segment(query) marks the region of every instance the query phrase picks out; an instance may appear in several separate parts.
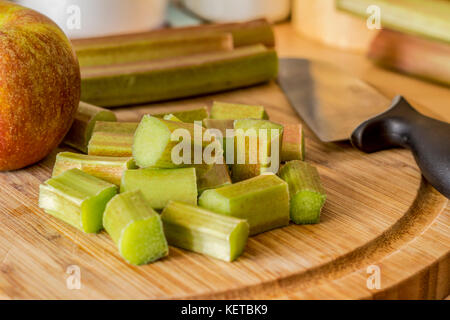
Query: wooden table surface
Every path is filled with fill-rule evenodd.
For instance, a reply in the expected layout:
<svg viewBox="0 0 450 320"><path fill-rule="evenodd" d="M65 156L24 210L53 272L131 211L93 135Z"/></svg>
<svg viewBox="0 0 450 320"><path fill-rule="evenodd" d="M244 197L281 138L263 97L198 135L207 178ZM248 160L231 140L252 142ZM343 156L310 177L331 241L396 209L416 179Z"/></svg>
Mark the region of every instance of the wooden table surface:
<svg viewBox="0 0 450 320"><path fill-rule="evenodd" d="M450 207L447 200L423 180L410 152L398 148L367 155L351 147L349 143L322 143L306 128L307 160L318 168L328 196L320 224L303 226L292 225L251 237L244 253L236 262L228 263L172 247L168 257L152 264L140 267L129 266L118 254L116 246L105 232L95 235L87 235L43 212L37 205L39 184L50 177L57 150L40 163L18 171L0 173L0 298L11 299L47 298L84 299L152 299L175 298L298 299L415 298L445 298L450 292ZM326 60L345 68L351 73L371 83L389 96L399 93L423 106L421 110L440 119L450 119L450 93L447 89L375 67L361 55L330 49L296 35L288 24L276 27L280 56L296 56ZM265 105L271 120L281 123L301 122L277 85L273 82L260 86L209 96L139 107L115 109L120 121L138 121L143 114L210 105L213 100ZM74 290L69 285L79 268L81 288ZM371 272L376 276L378 267L381 278L380 287L372 287Z"/></svg>

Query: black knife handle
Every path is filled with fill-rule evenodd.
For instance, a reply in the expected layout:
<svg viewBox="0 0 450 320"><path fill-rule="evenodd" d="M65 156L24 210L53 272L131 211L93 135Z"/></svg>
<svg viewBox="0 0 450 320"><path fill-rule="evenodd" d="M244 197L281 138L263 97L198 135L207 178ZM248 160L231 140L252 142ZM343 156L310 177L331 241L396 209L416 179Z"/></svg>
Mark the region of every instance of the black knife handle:
<svg viewBox="0 0 450 320"><path fill-rule="evenodd" d="M391 108L385 112L361 124L353 133L351 139L353 145L364 152L369 153L391 148L394 147L403 147L411 150L420 169L423 175L430 184L445 196L450 199L450 124L427 117L418 112L401 96L397 96L393 101Z"/></svg>

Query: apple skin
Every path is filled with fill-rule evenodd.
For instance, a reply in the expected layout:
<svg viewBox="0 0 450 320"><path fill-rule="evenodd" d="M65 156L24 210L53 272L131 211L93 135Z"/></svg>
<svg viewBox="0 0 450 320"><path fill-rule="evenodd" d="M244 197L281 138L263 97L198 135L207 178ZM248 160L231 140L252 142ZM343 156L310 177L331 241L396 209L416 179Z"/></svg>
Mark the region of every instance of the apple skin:
<svg viewBox="0 0 450 320"><path fill-rule="evenodd" d="M69 40L56 24L43 15L32 10L7 2L0 0L0 171L19 169L37 162L47 156L62 140L70 128L74 118L80 99L81 88L80 70L77 58Z"/></svg>

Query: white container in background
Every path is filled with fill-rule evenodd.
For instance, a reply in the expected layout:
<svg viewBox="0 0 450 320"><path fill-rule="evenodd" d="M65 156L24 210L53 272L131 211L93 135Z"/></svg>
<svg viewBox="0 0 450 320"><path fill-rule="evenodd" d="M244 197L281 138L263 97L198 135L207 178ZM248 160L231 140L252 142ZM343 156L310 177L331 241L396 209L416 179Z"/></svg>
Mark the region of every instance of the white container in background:
<svg viewBox="0 0 450 320"><path fill-rule="evenodd" d="M220 22L227 22L240 21L261 18L265 18L272 22L282 21L288 18L291 8L291 0L182 0L182 1L186 8L201 17L209 21Z"/></svg>
<svg viewBox="0 0 450 320"><path fill-rule="evenodd" d="M116 34L130 33L144 31L158 27L164 23L168 0L16 0L16 2L22 5L36 10L48 16L58 24L70 38L95 37Z"/></svg>

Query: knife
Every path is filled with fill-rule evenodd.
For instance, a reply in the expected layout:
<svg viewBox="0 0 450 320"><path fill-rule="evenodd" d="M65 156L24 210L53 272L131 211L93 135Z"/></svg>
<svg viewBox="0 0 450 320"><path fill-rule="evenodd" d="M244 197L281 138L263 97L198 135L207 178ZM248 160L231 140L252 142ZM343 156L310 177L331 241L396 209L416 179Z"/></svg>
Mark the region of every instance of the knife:
<svg viewBox="0 0 450 320"><path fill-rule="evenodd" d="M364 152L370 153L395 147L407 148L411 150L424 177L431 185L445 196L450 199L450 124L430 118L416 111L403 96L396 96L393 101L389 101L386 97L365 82L346 73L340 69L324 62L293 58L280 59L280 68L278 82L285 93L292 106L322 142L342 141L350 139L353 145Z"/></svg>

